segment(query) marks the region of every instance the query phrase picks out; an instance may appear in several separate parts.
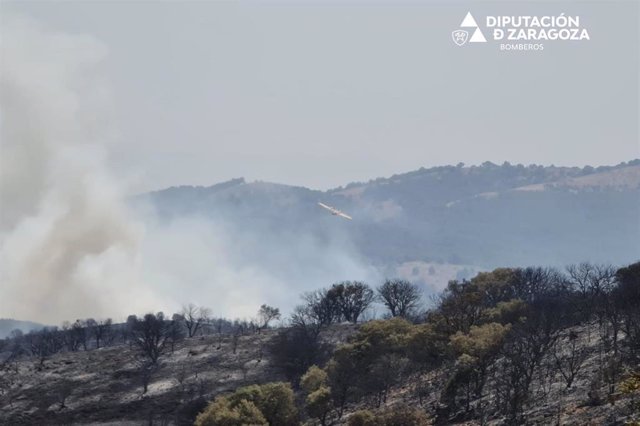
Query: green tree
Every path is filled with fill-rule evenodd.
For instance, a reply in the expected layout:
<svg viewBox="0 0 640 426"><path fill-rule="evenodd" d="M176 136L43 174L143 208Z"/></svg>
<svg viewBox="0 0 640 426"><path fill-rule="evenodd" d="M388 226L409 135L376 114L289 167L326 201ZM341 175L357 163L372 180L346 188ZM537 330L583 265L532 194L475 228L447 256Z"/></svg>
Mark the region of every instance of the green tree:
<svg viewBox="0 0 640 426"><path fill-rule="evenodd" d="M195 422L195 426L230 426L261 425L268 426L267 421L258 408L251 402L246 400L242 400L233 406L226 397L217 397L202 413L198 415Z"/></svg>
<svg viewBox="0 0 640 426"><path fill-rule="evenodd" d="M620 385L620 394L631 397L630 405L635 414L640 414L640 370L633 372L629 373L628 377L624 379ZM640 424L640 421L635 422Z"/></svg>
<svg viewBox="0 0 640 426"><path fill-rule="evenodd" d="M347 426L380 426L379 420L375 414L369 410L359 410L350 415L347 420Z"/></svg>
<svg viewBox="0 0 640 426"><path fill-rule="evenodd" d="M457 356L456 369L452 378L448 383L444 393L446 401L455 406L455 399L460 387L465 388L465 402L468 411L472 392L475 397L480 397L486 381L487 368L493 363L501 348L504 340L511 326L497 323L489 323L479 326L471 326L470 331L466 333L458 332L450 337L450 345Z"/></svg>
<svg viewBox="0 0 640 426"><path fill-rule="evenodd" d="M448 350L449 336L445 333L437 329L434 324L426 323L427 324L414 325L408 337L407 344L408 355L415 365L422 369L427 369L436 367L442 363Z"/></svg>
<svg viewBox="0 0 640 426"><path fill-rule="evenodd" d="M197 419L196 426L221 426L270 425L294 426L298 424L297 417L297 410L295 406L293 392L289 383L275 382L261 385L253 385L237 389L233 394L223 397L216 398Z"/></svg>
<svg viewBox="0 0 640 426"><path fill-rule="evenodd" d="M394 318L389 320L372 321L363 325L350 343L338 347L327 366L329 382L336 405L340 413L347 401L357 394L366 395L374 395L377 399L378 404L383 403L390 388L402 380L407 370L408 363L407 344L414 326L402 318Z"/></svg>
<svg viewBox="0 0 640 426"><path fill-rule="evenodd" d="M367 410L361 410L354 413L347 419L347 426L424 426L431 425L429 418L424 411L408 407L404 405L400 405L387 408L386 410L377 413Z"/></svg>
<svg viewBox="0 0 640 426"><path fill-rule="evenodd" d="M305 408L310 417L318 419L321 425L325 426L330 423L329 418L334 409L334 405L330 387L328 385L328 376L326 372L313 364L301 378L301 386L307 395L305 399Z"/></svg>

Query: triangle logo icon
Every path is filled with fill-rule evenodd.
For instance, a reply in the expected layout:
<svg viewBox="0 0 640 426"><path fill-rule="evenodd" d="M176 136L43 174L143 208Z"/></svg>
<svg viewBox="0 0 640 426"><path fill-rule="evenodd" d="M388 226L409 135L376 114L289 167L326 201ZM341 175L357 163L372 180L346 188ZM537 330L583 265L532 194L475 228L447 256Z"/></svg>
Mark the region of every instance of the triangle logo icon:
<svg viewBox="0 0 640 426"><path fill-rule="evenodd" d="M462 22L460 26L461 27L478 27L478 26L475 20L471 14L472 13L468 12Z"/></svg>
<svg viewBox="0 0 640 426"><path fill-rule="evenodd" d="M481 43L486 42L486 39L483 34L480 30L479 28L476 28L472 36L469 41L471 43Z"/></svg>

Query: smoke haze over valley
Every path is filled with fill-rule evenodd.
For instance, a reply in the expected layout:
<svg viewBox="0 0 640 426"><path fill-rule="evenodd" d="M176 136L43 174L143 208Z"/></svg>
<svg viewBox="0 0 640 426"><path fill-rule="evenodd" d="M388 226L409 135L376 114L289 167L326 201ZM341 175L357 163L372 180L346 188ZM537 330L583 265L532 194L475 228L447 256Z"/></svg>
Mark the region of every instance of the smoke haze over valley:
<svg viewBox="0 0 640 426"><path fill-rule="evenodd" d="M430 95L448 69L406 76L377 62L378 52L365 51L369 68L353 75L334 76L313 63L300 65L299 74L318 83L319 92L308 93L308 110L301 107L296 84L289 88L285 61L275 69L246 66L246 57L235 62L215 37L200 36L198 31L227 27L203 25L166 48L179 50L180 42L200 48L193 40L212 40L207 51L218 65L209 94L212 103L200 103L180 69L209 70L190 63L167 64L135 74L127 64L155 50L129 51L117 34L98 26L95 35L87 27L100 14L93 11L76 27L65 20L83 9L76 3L71 14L55 13L43 20L47 5L3 5L0 89L0 316L57 325L62 320L91 316L124 319L128 314L162 310L169 313L192 301L213 307L216 316L251 317L262 302L277 306L288 314L301 294L343 280L363 280L375 286L386 277L402 277L418 284L426 295L441 290L450 279L462 279L501 265L563 265L584 261L624 264L640 258L640 165L637 158L637 128L624 121L626 115L603 113L591 121L579 96L565 110L576 114L554 128L574 148L556 152L557 140L538 133L549 165L572 157L582 164L596 158L611 164L623 157L626 162L613 166L573 167L502 164L503 158L522 158L500 150L518 150L511 139L488 137L504 123L489 123L480 131L467 110L459 117L458 100L442 97L416 117L384 111L390 99L419 90ZM174 108L173 91L181 87L183 98L210 129L196 128ZM611 93L634 93L633 67L619 66L623 74L612 80ZM270 15L270 19L296 26L313 19L313 13ZM220 175L251 176L207 186L171 186L166 182L216 182ZM316 205L320 201L347 212L354 221L333 217ZM334 39L328 49L316 49L319 55L351 55ZM534 161L540 162L530 135L524 131L520 141ZM391 169L400 174L360 183L349 183L353 176L389 175ZM351 112L331 114L344 97L354 102ZM438 118L443 101L455 117L443 126ZM611 148L603 158L594 154L606 132ZM431 167L454 157L477 164ZM284 176L287 184L252 181L263 172L268 179ZM249 12L221 7L221 16L243 17ZM624 113L634 117L638 102L625 98ZM371 102L380 81L388 82L381 101ZM467 94L462 75L448 89ZM278 51L277 38L265 40L264 52ZM155 10L160 23L172 13L169 6ZM371 23L385 18L376 10L369 10ZM176 119L172 133L164 128L168 116ZM416 49L397 51L399 63ZM587 126L573 128L577 122L603 126L593 131ZM327 187L338 184L345 186L323 191L302 186ZM411 110L430 96L403 105ZM162 25L149 29L148 35L162 34ZM486 94L495 89L490 83L477 89ZM431 63L418 62L411 70L431 67ZM240 41L249 47L257 32ZM174 71L185 85L173 84ZM103 3L106 13L121 14ZM461 128L476 132L473 141ZM361 121L353 110L372 118ZM283 107L282 111L269 107L272 101ZM326 125L315 120L328 116ZM342 149L348 140L354 147Z"/></svg>

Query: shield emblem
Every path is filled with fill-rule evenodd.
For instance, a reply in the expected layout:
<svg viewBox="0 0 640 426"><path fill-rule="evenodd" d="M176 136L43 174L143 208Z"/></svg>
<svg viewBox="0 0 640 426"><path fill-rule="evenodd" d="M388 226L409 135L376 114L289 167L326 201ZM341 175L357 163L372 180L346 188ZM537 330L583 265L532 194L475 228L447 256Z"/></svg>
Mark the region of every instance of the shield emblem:
<svg viewBox="0 0 640 426"><path fill-rule="evenodd" d="M452 32L452 36L453 40L456 45L461 46L466 43L466 42L468 38L468 32L464 30L456 30Z"/></svg>

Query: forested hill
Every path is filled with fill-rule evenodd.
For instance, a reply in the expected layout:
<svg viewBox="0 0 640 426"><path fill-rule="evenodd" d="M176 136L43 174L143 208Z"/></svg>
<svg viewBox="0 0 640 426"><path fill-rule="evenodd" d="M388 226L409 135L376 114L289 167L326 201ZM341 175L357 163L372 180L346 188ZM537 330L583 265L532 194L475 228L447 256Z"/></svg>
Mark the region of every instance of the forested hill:
<svg viewBox="0 0 640 426"><path fill-rule="evenodd" d="M14 330L19 330L24 333L26 333L32 330L38 330L44 327L44 325L28 321L22 321L11 319L0 318L0 339L10 336Z"/></svg>
<svg viewBox="0 0 640 426"><path fill-rule="evenodd" d="M208 187L181 186L150 193L145 196L165 219L195 216L222 223L226 229L252 233L259 239L264 233L310 235L319 240L338 230L368 261L415 280L426 280L440 268L459 275L500 265L537 264L562 265L586 260L619 264L630 262L640 258L640 159L613 166L584 168L486 163L468 168L463 165L428 168L324 191L264 182L248 182L241 178ZM345 221L332 216L317 206L319 200L353 215L354 221Z"/></svg>

